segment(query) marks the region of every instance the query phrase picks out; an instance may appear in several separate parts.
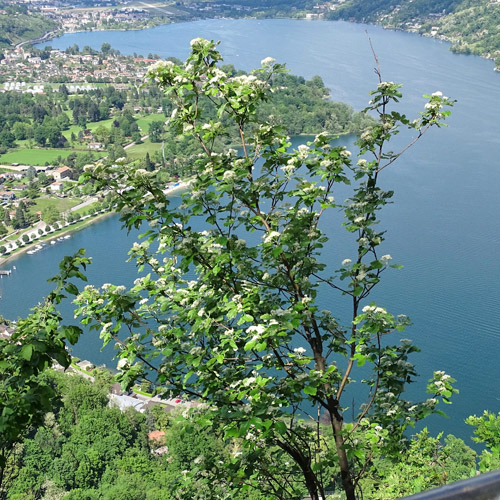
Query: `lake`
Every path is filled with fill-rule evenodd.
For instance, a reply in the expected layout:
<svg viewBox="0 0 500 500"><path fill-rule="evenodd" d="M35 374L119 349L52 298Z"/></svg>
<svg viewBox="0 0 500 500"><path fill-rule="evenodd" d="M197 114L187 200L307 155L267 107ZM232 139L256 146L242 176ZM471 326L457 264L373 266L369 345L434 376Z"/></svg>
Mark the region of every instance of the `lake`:
<svg viewBox="0 0 500 500"><path fill-rule="evenodd" d="M378 303L396 313L408 314L414 323L403 336L412 338L423 351L413 359L421 376L417 389L421 389L434 370L443 369L456 378L460 393L446 410L452 418L432 424L433 430L442 429L466 438L471 433L463 421L466 416L486 410L500 411L498 383L500 371L497 352L500 339L500 165L500 75L492 71L493 62L476 57L451 54L446 43L401 32L387 31L377 27L337 22L282 20L212 20L163 26L145 31L80 33L66 35L49 43L55 48L65 48L74 44L99 48L105 41L126 54L158 53L162 56L187 57L190 39L200 36L221 41L220 48L226 62L246 70L256 67L264 57L271 56L286 64L294 73L309 77L319 74L330 89L334 100L342 100L360 109L367 103L369 90L377 84L367 30L381 64L383 79L402 82L405 96L403 110L409 114L415 114L425 102L421 96L438 90L458 100L448 126L427 136L393 168L384 170L383 185L395 189L394 204L384 209L381 222L388 232L384 248L404 270L389 272L377 293ZM44 280L57 272L57 263L62 256L84 246L95 259L89 273L90 282L127 284L134 278L134 268L123 263L134 236L127 237L115 216L75 235L69 240L32 256L24 256L7 265L18 267L12 276L1 280L0 314L13 318L26 313L49 289ZM87 333L73 351L81 357L109 364L110 352L99 352L99 339ZM325 261L336 266L346 255L325 255ZM338 304L325 295L325 305L335 311Z"/></svg>

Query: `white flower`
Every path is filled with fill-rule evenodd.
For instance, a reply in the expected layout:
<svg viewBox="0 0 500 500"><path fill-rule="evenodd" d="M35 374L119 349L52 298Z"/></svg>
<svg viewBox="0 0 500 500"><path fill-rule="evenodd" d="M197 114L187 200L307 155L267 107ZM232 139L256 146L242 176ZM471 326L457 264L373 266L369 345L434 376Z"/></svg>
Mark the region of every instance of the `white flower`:
<svg viewBox="0 0 500 500"><path fill-rule="evenodd" d="M121 359L120 359L117 365L117 369L120 370L126 369L129 365L128 359L124 358L123 358Z"/></svg>
<svg viewBox="0 0 500 500"><path fill-rule="evenodd" d="M226 170L223 175L223 180L230 181L234 180L237 176L237 174L232 170Z"/></svg>
<svg viewBox="0 0 500 500"><path fill-rule="evenodd" d="M377 86L378 89L384 89L392 87L394 84L393 80L388 82L380 82Z"/></svg>
<svg viewBox="0 0 500 500"><path fill-rule="evenodd" d="M247 328L246 332L248 333L252 333L255 332L257 337L258 336L265 332L265 326L261 324L257 325L253 325Z"/></svg>
<svg viewBox="0 0 500 500"><path fill-rule="evenodd" d="M254 84L257 80L256 76L254 75L240 75L232 78L233 81L242 85L249 85Z"/></svg>
<svg viewBox="0 0 500 500"><path fill-rule="evenodd" d="M175 64L171 61L166 61L160 60L152 64L148 69L148 73L153 73L160 69L171 69L174 65Z"/></svg>
<svg viewBox="0 0 500 500"><path fill-rule="evenodd" d="M380 260L384 265L388 265L389 261L393 259L392 258L390 254L386 254L381 257Z"/></svg>
<svg viewBox="0 0 500 500"><path fill-rule="evenodd" d="M227 77L226 73L220 69L218 68L214 68L213 71L212 75L213 75L211 80L209 81L212 83L219 81Z"/></svg>
<svg viewBox="0 0 500 500"><path fill-rule="evenodd" d="M198 37L193 39L190 42L190 46L193 47L200 45L203 46L208 41L200 37Z"/></svg>
<svg viewBox="0 0 500 500"><path fill-rule="evenodd" d="M294 349L294 353L299 354L297 355L301 355L305 353L306 351L307 350L301 347L299 347Z"/></svg>
<svg viewBox="0 0 500 500"><path fill-rule="evenodd" d="M270 57L267 57L262 60L261 61L261 66L265 66L264 67L273 65L276 61L274 58Z"/></svg>
<svg viewBox="0 0 500 500"><path fill-rule="evenodd" d="M288 160L287 164L281 167L282 170L284 174L288 176L292 174L295 171L296 167L293 159L289 159L291 160Z"/></svg>
<svg viewBox="0 0 500 500"><path fill-rule="evenodd" d="M342 262L342 267L344 267L351 263L353 261L350 259L344 259Z"/></svg>
<svg viewBox="0 0 500 500"><path fill-rule="evenodd" d="M272 242L273 239L278 238L280 237L280 233L276 231L272 231L264 236L264 243L268 243Z"/></svg>
<svg viewBox="0 0 500 500"><path fill-rule="evenodd" d="M144 169L137 169L135 172L135 176L137 177L141 177L149 175L148 174L148 172Z"/></svg>
<svg viewBox="0 0 500 500"><path fill-rule="evenodd" d="M443 95L441 91L437 91L433 93L432 92L432 96L437 97L442 97Z"/></svg>
<svg viewBox="0 0 500 500"><path fill-rule="evenodd" d="M309 152L309 148L307 145L303 145L303 144L298 146L298 157L303 160L303 159L307 158Z"/></svg>

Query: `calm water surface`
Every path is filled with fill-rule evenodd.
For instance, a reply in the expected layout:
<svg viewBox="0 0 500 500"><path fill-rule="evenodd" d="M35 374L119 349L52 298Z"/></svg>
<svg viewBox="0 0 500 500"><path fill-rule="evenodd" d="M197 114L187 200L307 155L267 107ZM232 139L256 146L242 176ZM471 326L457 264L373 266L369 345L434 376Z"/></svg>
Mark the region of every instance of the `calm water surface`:
<svg viewBox="0 0 500 500"><path fill-rule="evenodd" d="M360 109L367 103L369 90L378 83L373 71L374 63L365 29L369 33L381 64L383 79L404 83L404 111L413 116L423 104L422 94L439 90L458 100L447 128L437 130L423 140L393 168L384 171L383 183L396 191L394 204L383 210L383 224L388 230L384 250L405 268L388 274L377 292L377 301L395 313L407 313L415 323L405 334L423 349L414 359L421 375L417 390L421 390L434 369L444 369L458 380L459 395L447 410L451 418L433 423L434 430L444 428L465 438L471 433L463 421L467 415L489 409L496 412L500 411L498 382L500 378L499 348L500 336L500 208L500 75L493 72L493 63L476 57L453 55L445 43L400 32L385 31L377 27L335 22L318 22L283 20L213 20L159 27L142 32L101 32L66 35L51 42L52 47L65 48L74 44L99 48L105 41L127 54L135 53L187 57L190 39L200 36L222 41L220 47L226 62L247 70L259 65L261 58L271 56L284 63L295 73L309 77L320 74L336 100L343 100ZM136 277L133 265L123 263L134 236L127 237L116 218L109 218L65 242L32 256L23 256L16 260L17 271L9 278L1 280L0 313L10 317L22 315L48 291L45 278L55 274L60 257L84 246L95 259L89 271L90 282L128 284ZM99 340L87 333L74 350L77 355L110 364L110 352L99 352ZM346 248L325 250L325 262L335 266L348 256ZM342 312L346 308L337 297L324 294L322 306ZM337 220L325 224L325 230L338 240Z"/></svg>

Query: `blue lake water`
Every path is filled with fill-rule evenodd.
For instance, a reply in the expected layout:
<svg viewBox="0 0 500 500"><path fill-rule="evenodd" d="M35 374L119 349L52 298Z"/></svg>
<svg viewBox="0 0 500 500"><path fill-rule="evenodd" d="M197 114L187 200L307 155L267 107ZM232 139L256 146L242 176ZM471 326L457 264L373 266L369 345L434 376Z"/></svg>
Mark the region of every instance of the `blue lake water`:
<svg viewBox="0 0 500 500"><path fill-rule="evenodd" d="M319 74L332 91L332 97L362 108L369 99L368 92L377 85L367 30L379 58L384 79L404 83L404 111L412 116L423 104L422 94L439 90L457 100L449 126L426 137L393 168L384 170L383 185L395 190L394 204L384 209L381 222L388 232L384 248L405 269L388 273L376 296L378 302L395 313L409 314L414 324L403 336L413 339L423 352L413 358L421 375L418 390L422 389L433 370L443 369L456 378L460 393L447 411L451 418L432 423L433 430L443 428L462 437L471 435L463 420L468 414L500 410L499 395L500 366L498 351L500 336L500 198L500 75L492 71L494 63L477 57L453 55L446 43L405 33L350 23L283 20L214 20L164 26L141 32L97 32L66 35L49 43L55 48L65 48L74 44L99 48L105 41L127 54L138 53L185 58L189 50L189 41L198 36L222 41L220 47L226 62L247 70L259 65L261 58L271 56L286 64L294 73L309 77ZM69 240L32 256L24 256L7 265L18 267L12 276L1 280L0 314L13 318L26 313L49 289L45 279L57 272L57 263L62 256L84 246L95 260L89 271L89 281L98 284L109 282L128 284L136 277L133 265L123 263L135 235L127 237L115 216L75 235ZM109 364L111 352L99 352L99 340L87 333L73 350L78 356ZM332 250L325 252L325 261L335 266L349 255ZM337 297L324 294L324 305L336 312L344 307ZM338 237L338 220L324 226L334 238Z"/></svg>

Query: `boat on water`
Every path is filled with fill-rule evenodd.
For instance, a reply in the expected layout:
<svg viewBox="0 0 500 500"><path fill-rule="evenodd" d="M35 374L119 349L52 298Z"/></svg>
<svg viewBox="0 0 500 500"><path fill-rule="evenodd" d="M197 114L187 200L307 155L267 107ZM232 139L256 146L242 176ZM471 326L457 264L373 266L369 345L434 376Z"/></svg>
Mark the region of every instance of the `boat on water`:
<svg viewBox="0 0 500 500"><path fill-rule="evenodd" d="M65 235L64 238L64 239L68 239L71 238L71 235L67 234L69 235Z"/></svg>
<svg viewBox="0 0 500 500"><path fill-rule="evenodd" d="M28 255L32 255L42 250L43 246L41 245L36 245L34 248L28 251L27 252Z"/></svg>

